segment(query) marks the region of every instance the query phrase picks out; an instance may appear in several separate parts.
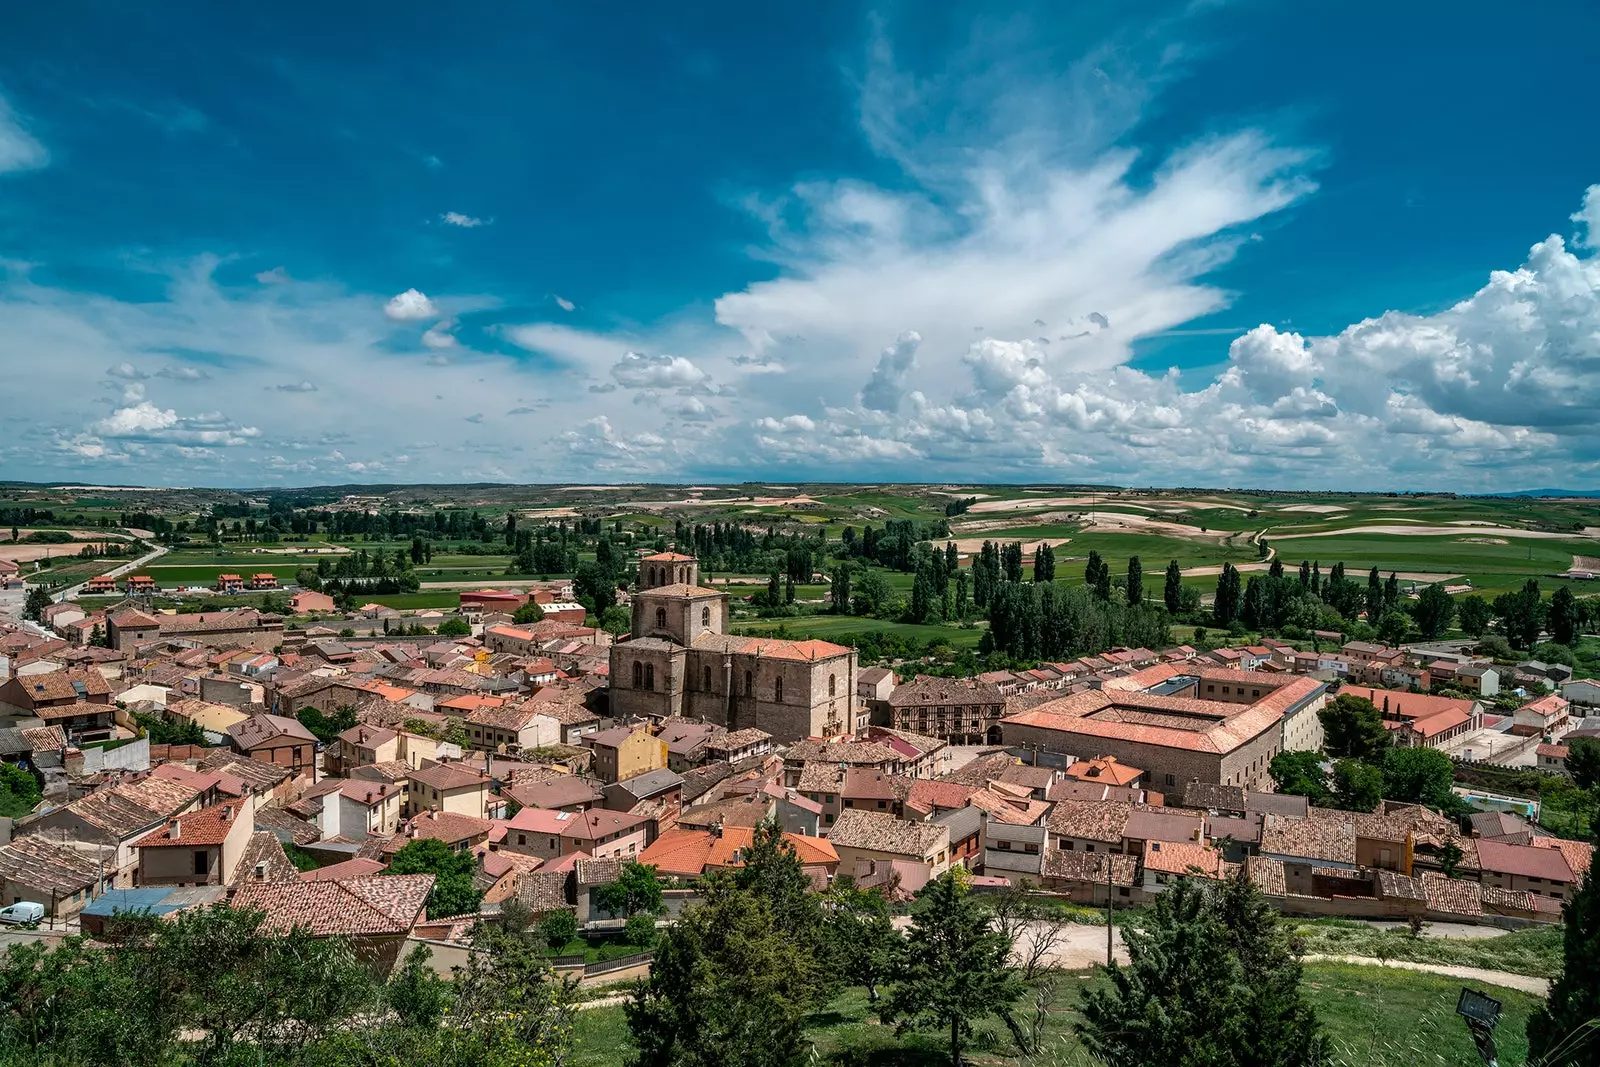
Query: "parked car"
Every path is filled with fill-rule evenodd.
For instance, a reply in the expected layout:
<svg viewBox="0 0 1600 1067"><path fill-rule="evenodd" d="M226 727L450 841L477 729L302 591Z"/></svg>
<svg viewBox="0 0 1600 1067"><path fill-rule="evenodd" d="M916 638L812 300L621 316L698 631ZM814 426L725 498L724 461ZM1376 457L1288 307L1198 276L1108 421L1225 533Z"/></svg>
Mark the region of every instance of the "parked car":
<svg viewBox="0 0 1600 1067"><path fill-rule="evenodd" d="M33 925L39 923L45 915L44 905L36 902L20 901L0 910L0 923L11 925Z"/></svg>

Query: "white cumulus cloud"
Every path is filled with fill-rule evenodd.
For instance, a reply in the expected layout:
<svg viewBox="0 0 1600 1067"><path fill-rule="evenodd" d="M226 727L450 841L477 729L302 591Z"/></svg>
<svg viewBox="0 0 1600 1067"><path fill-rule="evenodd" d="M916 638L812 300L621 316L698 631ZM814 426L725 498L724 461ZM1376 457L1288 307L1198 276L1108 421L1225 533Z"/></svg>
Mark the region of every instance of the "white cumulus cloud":
<svg viewBox="0 0 1600 1067"><path fill-rule="evenodd" d="M384 312L387 317L396 321L419 321L437 317L437 311L433 302L424 294L413 288L394 296L385 305Z"/></svg>
<svg viewBox="0 0 1600 1067"><path fill-rule="evenodd" d="M13 112L4 97L0 97L0 174L32 170L45 167L49 162L50 156L45 147L25 129L20 118Z"/></svg>
<svg viewBox="0 0 1600 1067"><path fill-rule="evenodd" d="M464 228L475 228L485 225L485 220L457 212L451 211L443 214L440 219L448 225Z"/></svg>

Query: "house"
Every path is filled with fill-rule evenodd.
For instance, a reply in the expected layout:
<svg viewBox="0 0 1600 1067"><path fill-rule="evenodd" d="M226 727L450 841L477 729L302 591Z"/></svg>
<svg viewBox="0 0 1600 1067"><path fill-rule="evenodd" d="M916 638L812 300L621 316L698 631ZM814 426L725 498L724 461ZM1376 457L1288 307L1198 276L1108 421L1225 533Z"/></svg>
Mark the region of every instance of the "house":
<svg viewBox="0 0 1600 1067"><path fill-rule="evenodd" d="M319 823L324 838L341 837L359 841L369 837L385 837L397 833L407 788L396 783L359 779L334 780L330 779L318 784L332 783L333 788L322 794L322 813Z"/></svg>
<svg viewBox="0 0 1600 1067"><path fill-rule="evenodd" d="M153 576L146 574L134 574L127 577L124 583L124 591L131 596L152 596L157 590L157 583Z"/></svg>
<svg viewBox="0 0 1600 1067"><path fill-rule="evenodd" d="M24 836L0 847L0 908L23 900L43 904L51 922L73 918L93 899L112 888L117 872L113 865L103 864L97 852L54 842L43 836Z"/></svg>
<svg viewBox="0 0 1600 1067"><path fill-rule="evenodd" d="M114 594L116 590L116 584L115 579L107 575L97 575L88 579L84 584L82 591L84 595L105 595Z"/></svg>
<svg viewBox="0 0 1600 1067"><path fill-rule="evenodd" d="M1539 770L1550 773L1567 774L1566 761L1570 751L1567 745L1548 743L1540 743L1536 749L1536 765Z"/></svg>
<svg viewBox="0 0 1600 1067"><path fill-rule="evenodd" d="M263 912L262 930L271 933L285 933L298 928L314 936L348 938L357 956L384 975L394 968L407 938L422 921L435 876L422 874L307 881L250 883L239 888L231 903L236 908Z"/></svg>
<svg viewBox="0 0 1600 1067"><path fill-rule="evenodd" d="M914 893L929 881L942 875L951 866L949 828L943 824L910 822L883 812L860 810L844 810L829 831L828 840L839 856L839 873L851 876L860 884L881 884L886 877L898 876L900 890Z"/></svg>
<svg viewBox="0 0 1600 1067"><path fill-rule="evenodd" d="M465 729L476 747L492 750L506 748L534 748L561 744L561 725L543 711L548 705L532 700L513 704L482 702L465 717Z"/></svg>
<svg viewBox="0 0 1600 1067"><path fill-rule="evenodd" d="M1109 899L1121 904L1131 904L1143 900L1142 892L1138 897L1139 856L1101 852L1067 851L1051 847L1042 855L1041 878L1043 886L1078 903L1105 906Z"/></svg>
<svg viewBox="0 0 1600 1067"><path fill-rule="evenodd" d="M754 841L754 832L750 828L726 827L719 831L677 829L665 832L639 856L637 862L656 867L659 875L686 879L697 878L708 871L736 868L743 865L743 857ZM825 887L837 870L840 863L838 853L827 839L785 832L781 837L784 844L794 849L805 874L819 887Z"/></svg>
<svg viewBox="0 0 1600 1067"><path fill-rule="evenodd" d="M307 615L315 613L330 613L334 611L336 606L332 597L318 591L304 590L292 596L289 600L289 607L291 612L297 615Z"/></svg>
<svg viewBox="0 0 1600 1067"><path fill-rule="evenodd" d="M275 590L279 588L279 580L275 574L267 572L259 572L251 575L247 587L252 590Z"/></svg>
<svg viewBox="0 0 1600 1067"><path fill-rule="evenodd" d="M423 839L439 840L455 852L466 852L474 850L488 841L496 826L492 820L457 813L429 810L407 820L400 834L385 844L385 853L391 855L412 840Z"/></svg>
<svg viewBox="0 0 1600 1067"><path fill-rule="evenodd" d="M245 586L244 580L241 575L233 573L221 573L216 578L214 588L217 592L227 594L234 594L243 593Z"/></svg>
<svg viewBox="0 0 1600 1067"><path fill-rule="evenodd" d="M358 768L380 764L400 763L413 768L436 758L438 743L432 738L402 729L363 725L358 724L340 734L324 755L328 772L336 776L349 775Z"/></svg>
<svg viewBox="0 0 1600 1067"><path fill-rule="evenodd" d="M267 714L257 714L227 727L229 745L236 751L255 760L288 768L294 776L315 769L316 737L296 719Z"/></svg>
<svg viewBox="0 0 1600 1067"><path fill-rule="evenodd" d="M1016 825L987 820L983 836L984 849L981 865L984 873L1005 875L1015 880L1024 880L1036 883L1041 882L1043 857L1048 847L1048 829L1041 825Z"/></svg>
<svg viewBox="0 0 1600 1067"><path fill-rule="evenodd" d="M870 706L876 703L887 703L893 691L899 684L899 680L891 669L882 667L874 667L861 670L857 677L857 697Z"/></svg>
<svg viewBox="0 0 1600 1067"><path fill-rule="evenodd" d="M557 700L541 699L540 693L547 693L548 689L535 694L534 699L540 702L540 715L556 724L559 732L559 744L578 747L584 737L598 731L600 720L599 715L580 704Z"/></svg>
<svg viewBox="0 0 1600 1067"><path fill-rule="evenodd" d="M1180 877L1191 877L1218 880L1223 876L1223 855L1219 849L1205 844L1151 840L1143 844L1141 886L1148 893L1166 891L1173 879Z"/></svg>
<svg viewBox="0 0 1600 1067"><path fill-rule="evenodd" d="M125 653L131 652L139 646L157 641L160 636L160 620L149 613L130 607L108 613L106 620L106 637L110 647Z"/></svg>
<svg viewBox="0 0 1600 1067"><path fill-rule="evenodd" d="M1564 697L1552 693L1525 704L1515 711L1513 717L1513 732L1524 732L1523 728L1531 735L1550 735L1568 725L1570 721L1570 703Z"/></svg>
<svg viewBox="0 0 1600 1067"><path fill-rule="evenodd" d="M1000 739L999 724L1005 713L1005 695L997 684L977 680L920 675L894 688L888 700L892 725L897 729L940 738L954 744L996 744Z"/></svg>
<svg viewBox="0 0 1600 1067"><path fill-rule="evenodd" d="M117 886L131 886L137 859L133 843L169 820L198 808L202 789L191 783L154 775L101 788L63 806L45 811L29 829L32 834L60 843L71 842L103 860L108 877L114 878Z"/></svg>
<svg viewBox="0 0 1600 1067"><path fill-rule="evenodd" d="M687 770L708 760L706 746L713 737L726 732L722 727L696 720L675 718L662 721L656 736L667 745L667 765L669 769L680 772Z"/></svg>
<svg viewBox="0 0 1600 1067"><path fill-rule="evenodd" d="M624 857L633 858L646 849L646 819L629 813L592 808L582 812L554 811L543 809L525 808L508 822L501 843L502 848L548 859L580 853L592 858Z"/></svg>
<svg viewBox="0 0 1600 1067"><path fill-rule="evenodd" d="M718 733L708 740L705 747L705 754L708 760L736 763L773 752L773 740L772 735L756 727L748 727L743 729Z"/></svg>
<svg viewBox="0 0 1600 1067"><path fill-rule="evenodd" d="M607 786L604 791L604 807L617 811L634 811L639 805L648 801L657 800L662 802L665 812L671 812L671 821L676 822L677 812L681 809L684 780L678 773L662 767Z"/></svg>
<svg viewBox="0 0 1600 1067"><path fill-rule="evenodd" d="M79 744L112 738L115 733L114 716L116 710L110 705L84 702L41 707L36 714L46 725L60 728L70 744Z"/></svg>
<svg viewBox="0 0 1600 1067"><path fill-rule="evenodd" d="M502 795L515 802L521 807L574 812L580 812L602 803L603 795L584 779L573 775L559 775L540 781L519 781L502 788Z"/></svg>
<svg viewBox="0 0 1600 1067"><path fill-rule="evenodd" d="M1581 876L1572 869L1564 852L1560 849L1509 843L1496 840L1478 839L1477 848L1483 886L1524 892L1565 901L1576 888Z"/></svg>
<svg viewBox="0 0 1600 1067"><path fill-rule="evenodd" d="M452 812L482 818L488 817L490 779L459 763L428 763L410 772L407 787L407 813L415 814L428 810Z"/></svg>
<svg viewBox="0 0 1600 1067"><path fill-rule="evenodd" d="M1481 697L1489 697L1499 693L1501 677L1498 668L1487 664L1469 664L1459 668L1457 672L1457 684L1462 688L1475 693Z"/></svg>
<svg viewBox="0 0 1600 1067"><path fill-rule="evenodd" d="M904 803L913 786L914 780L902 776L892 775L868 768L847 768L843 773L838 796L843 809L886 812L898 818L904 818Z"/></svg>
<svg viewBox="0 0 1600 1067"><path fill-rule="evenodd" d="M192 886L233 884L239 864L254 833L253 800L226 802L178 816L135 841L133 846L138 858L134 878L134 886Z"/></svg>
<svg viewBox="0 0 1600 1067"><path fill-rule="evenodd" d="M581 744L594 752L593 773L603 781L612 783L654 770L668 767L667 743L642 727L620 726L611 729L582 735Z"/></svg>
<svg viewBox="0 0 1600 1067"><path fill-rule="evenodd" d="M42 709L85 703L107 706L111 705L111 686L103 674L92 668L80 668L14 676L0 686L0 713L21 718L38 717Z"/></svg>

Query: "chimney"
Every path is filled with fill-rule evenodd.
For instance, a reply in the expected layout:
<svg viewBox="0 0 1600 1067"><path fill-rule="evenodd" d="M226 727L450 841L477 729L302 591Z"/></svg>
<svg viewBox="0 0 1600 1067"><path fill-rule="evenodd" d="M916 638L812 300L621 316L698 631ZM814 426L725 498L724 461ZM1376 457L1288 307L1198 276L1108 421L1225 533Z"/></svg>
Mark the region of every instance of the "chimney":
<svg viewBox="0 0 1600 1067"><path fill-rule="evenodd" d="M175 818L169 821L167 837L168 835L169 840L178 840L180 836L180 821Z"/></svg>
<svg viewBox="0 0 1600 1067"><path fill-rule="evenodd" d="M221 810L221 816L224 821L232 821L234 814L234 808L230 805L226 805Z"/></svg>

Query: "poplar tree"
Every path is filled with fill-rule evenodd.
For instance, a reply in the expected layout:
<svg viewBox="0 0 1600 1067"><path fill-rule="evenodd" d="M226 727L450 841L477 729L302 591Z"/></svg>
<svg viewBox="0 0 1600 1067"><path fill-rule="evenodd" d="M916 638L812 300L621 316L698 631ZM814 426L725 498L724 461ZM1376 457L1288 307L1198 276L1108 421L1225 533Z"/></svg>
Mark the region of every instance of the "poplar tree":
<svg viewBox="0 0 1600 1067"><path fill-rule="evenodd" d="M1176 615L1181 608L1182 572L1178 561L1174 559L1169 562L1166 570L1164 594L1165 607L1169 613Z"/></svg>

